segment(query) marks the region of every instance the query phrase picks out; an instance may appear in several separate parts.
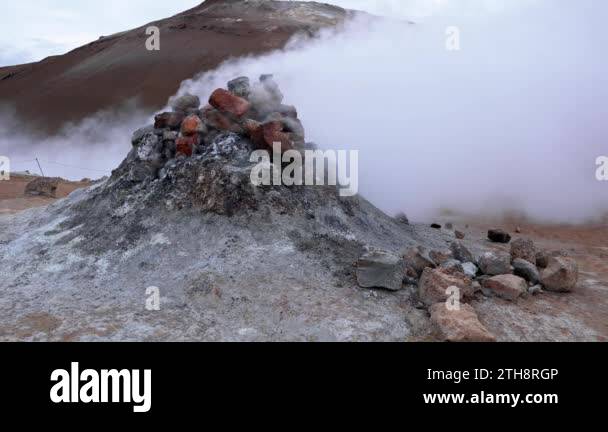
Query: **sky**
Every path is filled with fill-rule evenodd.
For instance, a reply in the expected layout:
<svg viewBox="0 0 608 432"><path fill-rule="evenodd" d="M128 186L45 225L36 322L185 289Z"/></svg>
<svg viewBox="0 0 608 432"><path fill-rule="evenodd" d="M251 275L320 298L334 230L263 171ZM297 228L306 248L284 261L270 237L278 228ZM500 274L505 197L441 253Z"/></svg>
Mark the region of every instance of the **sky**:
<svg viewBox="0 0 608 432"><path fill-rule="evenodd" d="M0 66L12 65L41 60L47 56L61 54L95 40L100 37L140 26L152 21L170 16L200 4L202 0L173 0L169 1L147 0L106 0L97 2L77 0L30 0L5 2L0 19ZM429 16L438 11L446 12L453 8L458 8L460 14L463 10L468 10L472 13L501 10L508 3L503 0L328 0L327 2L347 8L363 10L376 14L402 18L417 18ZM509 0L519 4L535 0Z"/></svg>

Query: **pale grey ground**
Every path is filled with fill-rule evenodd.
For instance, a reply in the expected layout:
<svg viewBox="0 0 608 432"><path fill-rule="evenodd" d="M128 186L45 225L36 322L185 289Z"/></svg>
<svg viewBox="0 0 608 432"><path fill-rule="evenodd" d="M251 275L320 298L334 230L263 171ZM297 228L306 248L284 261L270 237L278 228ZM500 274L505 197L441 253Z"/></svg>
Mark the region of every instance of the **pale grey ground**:
<svg viewBox="0 0 608 432"><path fill-rule="evenodd" d="M172 163L160 179L141 183L130 181L134 165L120 167L109 180L78 191L49 206L0 217L0 340L60 341L389 341L434 340L427 312L419 309L414 286L394 293L357 287L353 264L366 247L377 247L399 254L417 243L433 249L445 249L454 238L453 232L403 224L389 217L360 197L347 200L338 198L334 187L256 188L248 181L249 166L233 154L248 144L223 137L212 153ZM545 300L525 299L514 304L480 295L472 302L482 321L500 340L594 340L598 335L581 321L565 312L531 313L519 303ZM146 311L146 287L160 287L161 311ZM465 242L478 255L486 246L478 241Z"/></svg>

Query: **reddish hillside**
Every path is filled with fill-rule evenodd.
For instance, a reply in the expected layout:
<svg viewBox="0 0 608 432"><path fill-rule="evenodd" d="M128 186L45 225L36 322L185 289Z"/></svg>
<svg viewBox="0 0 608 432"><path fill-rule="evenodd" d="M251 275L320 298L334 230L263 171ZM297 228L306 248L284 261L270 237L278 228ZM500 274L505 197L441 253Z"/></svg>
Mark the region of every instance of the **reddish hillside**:
<svg viewBox="0 0 608 432"><path fill-rule="evenodd" d="M0 100L14 106L19 116L27 118L30 129L38 129L45 132L55 132L66 121L77 121L99 110L119 105L132 98L137 98L144 108L152 110L161 108L184 80L200 72L212 69L228 58L267 52L282 47L296 33L311 33L325 26L333 26L344 20L348 12L340 8L320 3L259 0L207 0L199 6L164 20L157 21L132 30L105 37L60 56L50 57L37 63L0 68ZM145 49L146 29L150 24L160 28L161 51L149 51Z"/></svg>

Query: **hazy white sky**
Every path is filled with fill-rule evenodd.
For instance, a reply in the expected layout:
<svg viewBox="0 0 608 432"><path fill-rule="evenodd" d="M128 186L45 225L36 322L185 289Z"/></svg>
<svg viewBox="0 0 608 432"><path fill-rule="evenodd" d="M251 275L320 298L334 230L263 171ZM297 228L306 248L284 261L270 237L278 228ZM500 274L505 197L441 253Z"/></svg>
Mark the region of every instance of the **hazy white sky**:
<svg viewBox="0 0 608 432"><path fill-rule="evenodd" d="M200 4L203 0L106 0L99 2L76 0L28 0L7 2L3 6L3 12L0 16L0 66L40 60L46 56L60 54L97 39L100 35L106 35L136 27L152 21L170 16ZM438 10L447 11L457 9L459 13L466 11L475 13L488 11L499 10L506 5L520 4L530 2L535 0L325 0L327 2L348 8L364 10L377 14L404 17L417 17L430 15Z"/></svg>

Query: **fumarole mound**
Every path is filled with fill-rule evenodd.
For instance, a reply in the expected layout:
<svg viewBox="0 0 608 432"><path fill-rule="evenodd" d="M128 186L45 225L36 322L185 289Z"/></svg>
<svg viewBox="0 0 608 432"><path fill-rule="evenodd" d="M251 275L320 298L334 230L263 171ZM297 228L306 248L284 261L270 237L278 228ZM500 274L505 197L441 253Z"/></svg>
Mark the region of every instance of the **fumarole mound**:
<svg viewBox="0 0 608 432"><path fill-rule="evenodd" d="M341 197L336 186L256 186L251 180L251 153L278 143L280 152L312 150L295 107L288 105L272 76L264 75L253 81L240 76L213 92L203 106L198 95L181 95L170 100L172 111L157 114L154 123L133 133L131 151L110 177L46 207L0 217L2 295L0 299L0 339L5 340L333 340L396 341L419 340L489 341L494 340L558 340L564 336L557 323L570 322L575 339L594 339L594 331L573 317L539 315L529 327L522 326L527 311L517 305L546 290L567 291L575 288L578 276L575 262L556 253L538 257L546 267L539 271L533 244L524 241L514 242L509 256L451 230L409 224L405 216L389 217L360 196ZM462 304L456 312L445 307L456 300ZM491 319L499 315L512 317L509 323Z"/></svg>

